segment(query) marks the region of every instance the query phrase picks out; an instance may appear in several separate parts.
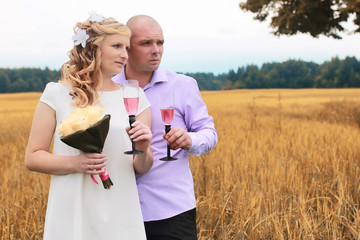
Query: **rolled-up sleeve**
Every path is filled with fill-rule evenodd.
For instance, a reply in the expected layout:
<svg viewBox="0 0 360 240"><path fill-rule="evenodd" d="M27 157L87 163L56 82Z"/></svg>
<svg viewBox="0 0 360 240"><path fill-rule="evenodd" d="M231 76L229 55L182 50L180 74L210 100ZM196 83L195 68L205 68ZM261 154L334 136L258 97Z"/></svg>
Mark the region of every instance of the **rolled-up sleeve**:
<svg viewBox="0 0 360 240"><path fill-rule="evenodd" d="M217 132L214 125L213 119L208 113L207 107L202 98L197 84L194 79L191 84L195 84L188 88L187 98L187 103L185 107L185 119L188 129L188 134L191 136L192 144L189 150L191 154L199 156L209 151L215 147L217 143L218 139Z"/></svg>

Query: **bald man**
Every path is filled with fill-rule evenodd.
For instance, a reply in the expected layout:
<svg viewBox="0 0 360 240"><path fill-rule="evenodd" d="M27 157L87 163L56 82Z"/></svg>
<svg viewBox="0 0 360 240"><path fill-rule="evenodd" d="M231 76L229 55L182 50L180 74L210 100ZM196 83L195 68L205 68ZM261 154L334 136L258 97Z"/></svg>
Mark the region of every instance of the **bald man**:
<svg viewBox="0 0 360 240"><path fill-rule="evenodd" d="M127 26L132 30L128 62L122 72L113 78L114 82L121 84L129 79L135 79L139 81L139 85L144 91L151 105L152 122L151 127L153 136L151 144L154 156L154 162L152 168L145 174L136 176L143 217L148 240L197 239L196 220L196 204L193 179L189 165L189 154L201 155L209 151L217 145L217 135L212 118L208 113L207 108L202 99L196 80L190 77L159 68L164 48L164 38L161 26L154 18L144 15L138 15L129 19ZM165 93L174 93L175 108L171 131L165 133L160 111L159 96ZM178 160L168 161L159 160L167 154L167 144L172 150L170 154Z"/></svg>

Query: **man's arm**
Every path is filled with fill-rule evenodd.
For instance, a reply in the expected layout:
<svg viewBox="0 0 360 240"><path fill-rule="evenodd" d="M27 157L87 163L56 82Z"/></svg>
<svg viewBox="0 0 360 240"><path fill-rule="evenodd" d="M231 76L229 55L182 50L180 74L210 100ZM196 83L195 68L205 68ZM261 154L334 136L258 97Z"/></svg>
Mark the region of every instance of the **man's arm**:
<svg viewBox="0 0 360 240"><path fill-rule="evenodd" d="M181 148L188 150L192 154L199 156L207 152L216 146L218 140L217 133L214 126L213 118L208 113L206 104L203 101L196 81L192 78L192 82L187 82L186 90L182 97L182 106L184 121L187 127L187 130L179 127L175 127L167 134L164 137L171 148L175 150Z"/></svg>

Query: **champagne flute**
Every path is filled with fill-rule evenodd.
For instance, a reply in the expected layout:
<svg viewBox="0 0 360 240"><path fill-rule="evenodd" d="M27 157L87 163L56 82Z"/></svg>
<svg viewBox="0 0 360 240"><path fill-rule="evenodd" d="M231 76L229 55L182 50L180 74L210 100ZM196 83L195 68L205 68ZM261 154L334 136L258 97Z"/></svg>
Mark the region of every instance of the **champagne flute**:
<svg viewBox="0 0 360 240"><path fill-rule="evenodd" d="M132 128L132 124L136 121L135 116L138 110L139 96L139 90L138 81L136 80L127 80L127 82L124 82L123 87L123 97L126 110L129 116L129 120L130 128ZM131 139L132 146L132 150L124 152L126 154L140 154L144 152L135 149L135 143L133 139Z"/></svg>
<svg viewBox="0 0 360 240"><path fill-rule="evenodd" d="M173 120L174 114L174 93L172 92L164 92L160 94L160 107L161 117L163 122L165 126L165 132L168 133L171 129L171 124ZM177 160L177 158L171 157L170 152L170 147L171 146L167 145L167 156L159 159L163 161L168 161Z"/></svg>

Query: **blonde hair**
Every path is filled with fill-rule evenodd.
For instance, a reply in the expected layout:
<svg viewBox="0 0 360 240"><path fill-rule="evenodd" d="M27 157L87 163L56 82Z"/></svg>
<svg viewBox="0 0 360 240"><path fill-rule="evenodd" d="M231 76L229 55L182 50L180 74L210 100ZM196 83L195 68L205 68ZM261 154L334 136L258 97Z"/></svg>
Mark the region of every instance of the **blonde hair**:
<svg viewBox="0 0 360 240"><path fill-rule="evenodd" d="M61 72L62 79L60 82L71 85L74 91L69 94L76 100L74 104L79 107L83 107L94 104L98 100L99 96L97 92L102 86L103 80L100 68L101 64L101 53L100 46L106 36L117 34L121 34L130 38L131 34L130 29L123 24L118 22L112 18L106 18L101 22L92 22L88 20L84 22L78 22L74 28L75 33L77 28L85 30L89 37L84 48L80 45L74 45L73 49L68 52L70 60L62 65Z"/></svg>

